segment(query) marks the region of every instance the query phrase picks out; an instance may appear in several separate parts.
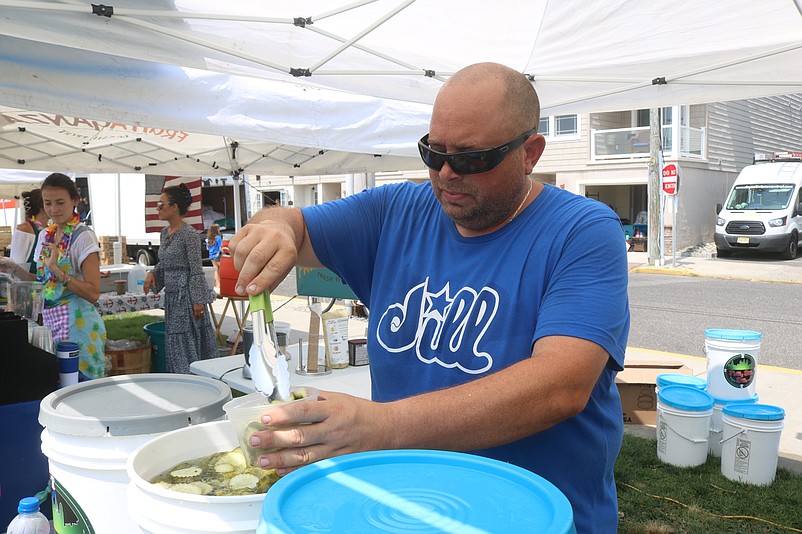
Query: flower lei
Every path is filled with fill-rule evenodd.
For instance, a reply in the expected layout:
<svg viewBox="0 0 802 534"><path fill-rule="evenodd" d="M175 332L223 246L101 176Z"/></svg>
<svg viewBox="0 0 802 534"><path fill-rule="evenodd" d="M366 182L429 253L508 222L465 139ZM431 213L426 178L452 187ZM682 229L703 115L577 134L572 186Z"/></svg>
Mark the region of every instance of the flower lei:
<svg viewBox="0 0 802 534"><path fill-rule="evenodd" d="M51 250L43 245L53 242L58 226L54 223L47 226L38 264L37 265L37 279L44 282L43 292L45 300L52 300L61 283L50 270L45 267L46 262L51 254ZM66 256L75 227L79 222L79 214L75 214L67 223L57 248L58 254L58 258L62 258ZM69 273L69 267L65 270Z"/></svg>

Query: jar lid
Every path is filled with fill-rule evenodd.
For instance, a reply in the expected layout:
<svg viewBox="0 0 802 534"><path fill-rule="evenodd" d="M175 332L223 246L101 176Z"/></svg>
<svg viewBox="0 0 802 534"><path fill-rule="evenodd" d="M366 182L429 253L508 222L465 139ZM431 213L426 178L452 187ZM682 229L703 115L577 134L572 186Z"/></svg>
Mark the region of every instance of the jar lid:
<svg viewBox="0 0 802 534"><path fill-rule="evenodd" d="M694 387L682 385L670 385L661 388L658 394L658 400L663 404L675 408L688 411L705 411L713 408L714 401L712 396L707 392Z"/></svg>
<svg viewBox="0 0 802 534"><path fill-rule="evenodd" d="M761 333L755 331L728 329L707 329L705 332L705 336L712 339L717 339L737 341L758 340L763 337Z"/></svg>
<svg viewBox="0 0 802 534"><path fill-rule="evenodd" d="M58 341L56 347L56 352L71 352L78 351L79 347L78 343L74 342L66 341Z"/></svg>
<svg viewBox="0 0 802 534"><path fill-rule="evenodd" d="M760 420L771 421L782 420L785 416L785 412L783 408L766 404L737 404L733 405L725 405L721 412L729 416L753 420Z"/></svg>
<svg viewBox="0 0 802 534"><path fill-rule="evenodd" d="M355 453L320 461L290 473L272 486L264 501L257 532L439 532L529 532L535 524L539 533L574 533L573 514L569 500L550 482L530 471L504 462L471 454L428 450L395 450Z"/></svg>

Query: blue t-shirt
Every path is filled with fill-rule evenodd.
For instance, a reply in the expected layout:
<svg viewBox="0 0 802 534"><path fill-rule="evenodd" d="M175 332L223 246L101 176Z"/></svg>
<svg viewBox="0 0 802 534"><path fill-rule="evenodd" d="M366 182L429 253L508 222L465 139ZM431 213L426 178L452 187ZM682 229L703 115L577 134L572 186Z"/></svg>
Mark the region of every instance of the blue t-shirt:
<svg viewBox="0 0 802 534"><path fill-rule="evenodd" d="M216 235L213 244L209 244L207 239L205 242L208 253L209 258L217 261L221 255L222 239L221 235Z"/></svg>
<svg viewBox="0 0 802 534"><path fill-rule="evenodd" d="M618 516L613 470L623 435L622 411L614 377L622 369L629 326L626 250L620 239L622 231L618 217L604 204L547 185L534 201L511 222L489 235L467 238L461 236L436 199L429 183L417 185L408 182L373 188L340 200L302 209L315 253L324 265L339 274L370 311L368 335L373 401L389 401L471 381L530 357L532 345L541 337L558 335L583 338L601 345L611 356L583 412L547 430L502 446L474 452L525 467L556 484L571 501L578 532L616 532Z"/></svg>

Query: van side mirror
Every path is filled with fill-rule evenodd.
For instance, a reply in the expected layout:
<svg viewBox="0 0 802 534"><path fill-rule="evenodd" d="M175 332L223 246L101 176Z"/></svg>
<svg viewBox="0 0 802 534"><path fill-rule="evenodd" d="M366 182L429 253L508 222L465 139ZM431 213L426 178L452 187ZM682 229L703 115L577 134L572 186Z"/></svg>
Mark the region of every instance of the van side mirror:
<svg viewBox="0 0 802 534"><path fill-rule="evenodd" d="M793 212L792 217L796 217L797 216L802 215L802 204L797 204Z"/></svg>
<svg viewBox="0 0 802 534"><path fill-rule="evenodd" d="M716 206L716 214L718 215L721 211L723 209L723 205L721 203L717 203Z"/></svg>

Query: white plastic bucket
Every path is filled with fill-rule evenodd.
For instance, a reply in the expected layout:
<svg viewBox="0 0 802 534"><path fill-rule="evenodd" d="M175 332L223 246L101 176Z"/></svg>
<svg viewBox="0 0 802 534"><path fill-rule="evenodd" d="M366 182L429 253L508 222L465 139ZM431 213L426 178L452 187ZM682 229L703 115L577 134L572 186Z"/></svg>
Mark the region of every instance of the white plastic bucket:
<svg viewBox="0 0 802 534"><path fill-rule="evenodd" d="M714 398L714 403L713 412L711 416L711 421L709 441L709 453L716 457L721 457L721 443L723 431L722 410L725 405L738 403L753 404L758 402L758 395L756 394L751 399L734 401Z"/></svg>
<svg viewBox="0 0 802 534"><path fill-rule="evenodd" d="M154 534L227 533L248 534L255 533L259 520L264 494L236 496L209 496L178 493L149 483L155 476L179 463L232 449L238 446L236 435L231 422L224 420L181 429L159 436L134 451L127 468L130 480L127 491L128 511L142 532Z"/></svg>
<svg viewBox="0 0 802 534"><path fill-rule="evenodd" d="M51 480L54 526L57 532L129 533L139 531L126 509L127 463L132 452L156 436L177 428L222 418L224 414L222 407L231 397L230 388L222 382L204 377L161 373L155 374L121 375L84 382L58 390L44 398L40 406L39 422L45 427L42 433L42 451L47 456Z"/></svg>
<svg viewBox="0 0 802 534"><path fill-rule="evenodd" d="M763 404L738 404L725 406L723 410L723 432L721 458L721 473L728 479L755 485L767 485L772 483L775 477L778 458L780 438L784 423L785 412L781 407Z"/></svg>
<svg viewBox="0 0 802 534"><path fill-rule="evenodd" d="M726 400L748 400L756 394L756 374L758 357L762 336L759 332L744 330L716 329L708 329L705 333L705 353L707 357L707 390L713 397Z"/></svg>
<svg viewBox="0 0 802 534"><path fill-rule="evenodd" d="M707 457L710 422L713 406L713 397L706 392L693 387L673 385L663 387L658 394L656 430L657 440L657 454L659 461L679 467L690 467L704 464Z"/></svg>

